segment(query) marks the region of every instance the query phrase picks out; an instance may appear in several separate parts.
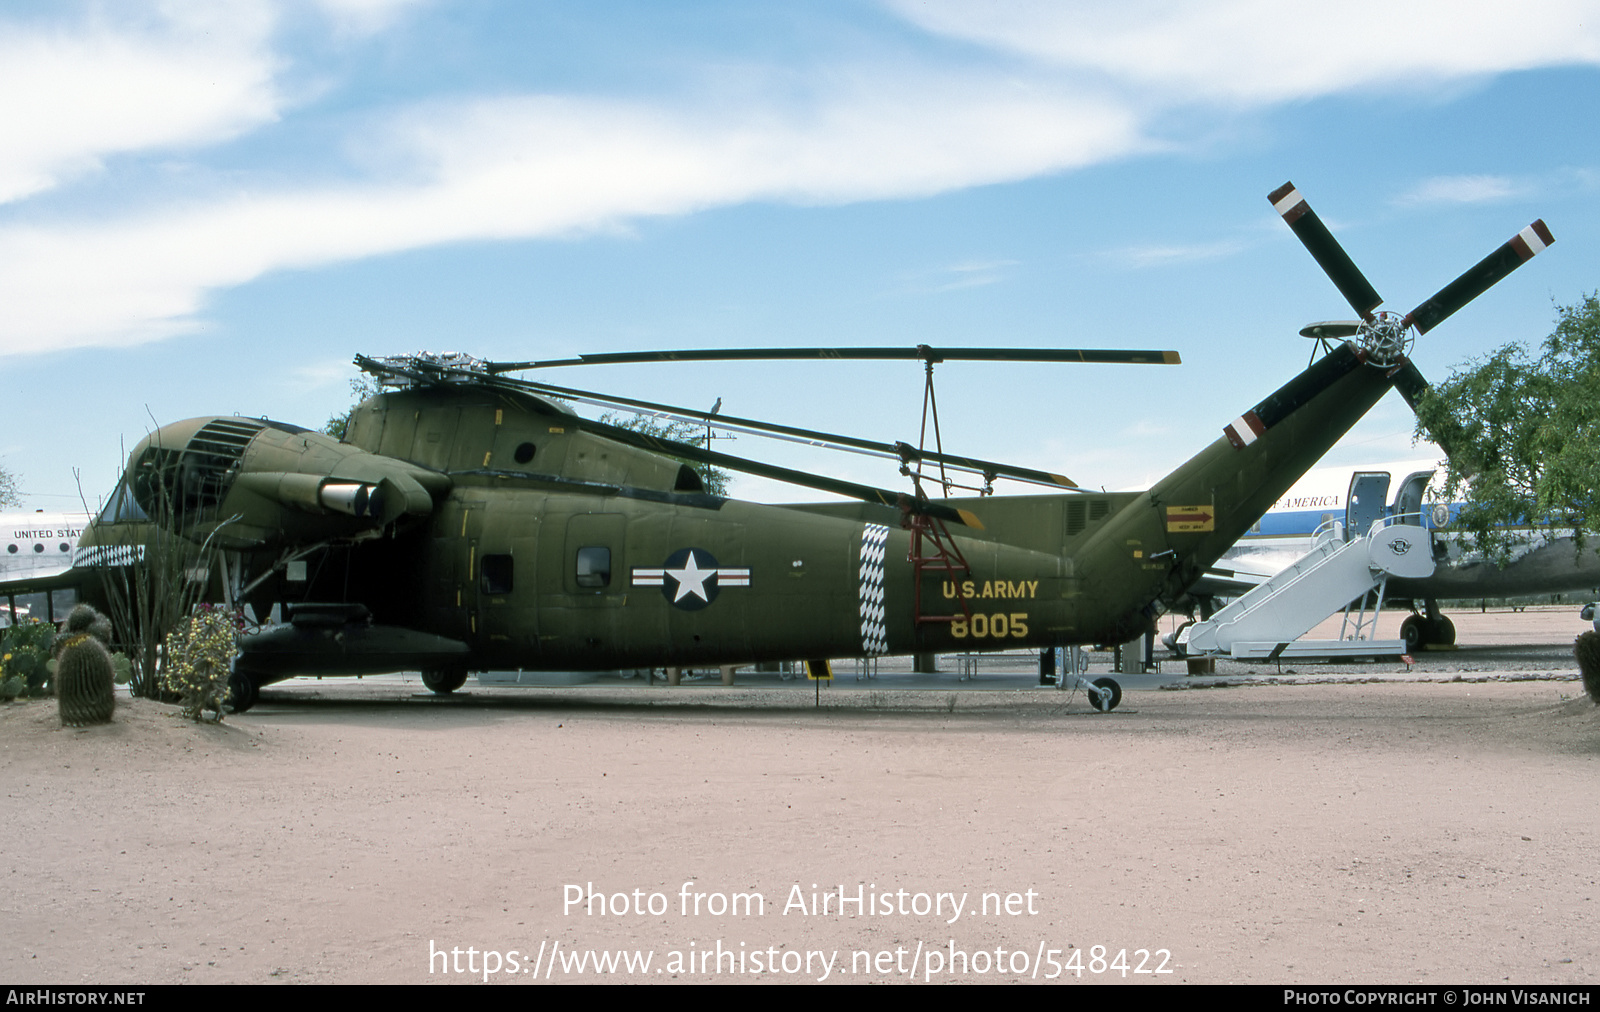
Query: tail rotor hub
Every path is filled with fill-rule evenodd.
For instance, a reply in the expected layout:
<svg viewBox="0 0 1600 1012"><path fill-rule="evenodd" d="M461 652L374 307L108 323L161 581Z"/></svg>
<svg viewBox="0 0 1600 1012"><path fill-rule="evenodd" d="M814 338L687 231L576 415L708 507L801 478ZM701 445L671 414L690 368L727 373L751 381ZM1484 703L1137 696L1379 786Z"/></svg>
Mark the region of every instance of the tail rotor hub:
<svg viewBox="0 0 1600 1012"><path fill-rule="evenodd" d="M1358 315L1362 322L1330 321L1303 328L1302 335L1319 340L1325 350L1331 340L1354 338L1368 363L1394 372L1396 387L1413 407L1429 384L1408 358L1414 336L1424 335L1555 241L1543 220L1535 221L1404 316L1375 310L1384 301L1291 181L1270 193L1267 198Z"/></svg>

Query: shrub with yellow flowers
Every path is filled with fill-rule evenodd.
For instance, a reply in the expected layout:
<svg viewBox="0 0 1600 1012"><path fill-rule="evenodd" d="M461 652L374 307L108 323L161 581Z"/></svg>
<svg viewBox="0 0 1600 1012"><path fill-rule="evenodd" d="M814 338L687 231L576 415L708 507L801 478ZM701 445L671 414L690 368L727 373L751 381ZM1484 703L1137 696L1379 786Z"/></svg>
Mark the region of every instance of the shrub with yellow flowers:
<svg viewBox="0 0 1600 1012"><path fill-rule="evenodd" d="M164 642L161 682L164 689L179 696L183 715L198 722L208 710L214 712L213 721L220 722L223 718L233 660L238 654L239 619L236 614L220 606L200 604L188 618L169 633Z"/></svg>

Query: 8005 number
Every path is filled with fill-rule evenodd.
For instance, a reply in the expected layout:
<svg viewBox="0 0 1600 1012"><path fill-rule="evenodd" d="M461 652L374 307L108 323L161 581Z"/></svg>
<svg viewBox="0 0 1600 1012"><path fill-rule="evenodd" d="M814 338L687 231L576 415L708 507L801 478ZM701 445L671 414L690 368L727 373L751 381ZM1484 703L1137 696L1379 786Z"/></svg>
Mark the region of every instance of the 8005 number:
<svg viewBox="0 0 1600 1012"><path fill-rule="evenodd" d="M996 613L992 614L974 614L969 618L957 617L952 621L951 630L954 638L1022 638L1028 635L1028 613Z"/></svg>

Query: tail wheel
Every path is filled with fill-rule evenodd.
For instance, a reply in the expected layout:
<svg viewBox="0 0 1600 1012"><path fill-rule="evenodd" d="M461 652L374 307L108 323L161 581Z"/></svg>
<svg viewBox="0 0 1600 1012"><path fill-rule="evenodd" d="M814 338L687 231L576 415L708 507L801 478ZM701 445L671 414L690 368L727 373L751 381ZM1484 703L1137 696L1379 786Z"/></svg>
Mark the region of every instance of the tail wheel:
<svg viewBox="0 0 1600 1012"><path fill-rule="evenodd" d="M1109 696L1104 698L1102 693L1091 692L1087 693L1090 704L1097 710L1103 712L1108 712L1115 709L1120 703L1122 696L1120 685L1113 679L1108 677L1102 677L1091 682L1097 689L1109 690Z"/></svg>
<svg viewBox="0 0 1600 1012"><path fill-rule="evenodd" d="M467 679L467 671L460 669L426 669L421 672L421 677L424 684L430 691L440 694L449 694L462 687Z"/></svg>

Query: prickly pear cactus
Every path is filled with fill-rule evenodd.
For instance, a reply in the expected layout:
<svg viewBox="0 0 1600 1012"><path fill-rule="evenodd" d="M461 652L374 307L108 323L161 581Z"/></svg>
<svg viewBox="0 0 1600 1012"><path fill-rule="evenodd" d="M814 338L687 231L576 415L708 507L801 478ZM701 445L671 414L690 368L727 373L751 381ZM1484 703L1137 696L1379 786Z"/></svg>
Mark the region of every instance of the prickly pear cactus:
<svg viewBox="0 0 1600 1012"><path fill-rule="evenodd" d="M0 636L0 699L12 699L22 696L40 697L49 695L52 687L49 663L52 643L55 638L55 629L50 623L27 619L8 628Z"/></svg>
<svg viewBox="0 0 1600 1012"><path fill-rule="evenodd" d="M78 727L111 722L115 707L113 662L104 642L110 637L110 622L88 605L78 605L68 618L66 631L56 643L56 680L61 723L66 726Z"/></svg>

